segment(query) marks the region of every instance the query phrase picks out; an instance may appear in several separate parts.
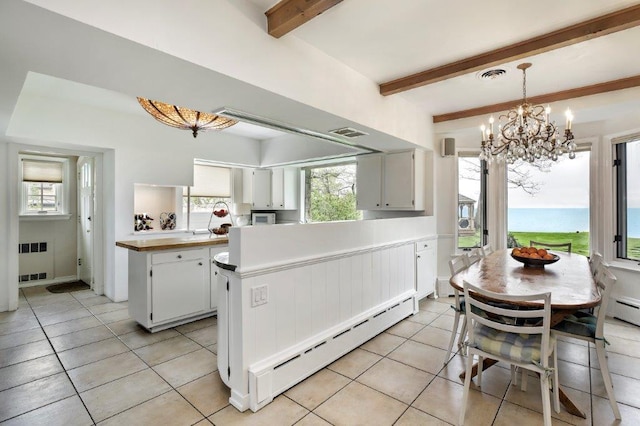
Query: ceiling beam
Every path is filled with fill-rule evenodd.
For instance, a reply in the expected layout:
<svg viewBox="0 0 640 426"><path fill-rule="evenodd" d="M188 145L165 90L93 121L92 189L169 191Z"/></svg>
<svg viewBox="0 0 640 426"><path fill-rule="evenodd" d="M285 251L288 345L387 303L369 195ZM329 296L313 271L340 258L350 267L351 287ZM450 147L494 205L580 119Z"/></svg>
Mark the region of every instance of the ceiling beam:
<svg viewBox="0 0 640 426"><path fill-rule="evenodd" d="M635 76L592 85L527 98L527 101L532 104L546 104L558 101L599 94L636 87L640 86L640 75ZM491 105L433 116L433 123L437 123L488 114L506 111L522 103L522 99L510 101Z"/></svg>
<svg viewBox="0 0 640 426"><path fill-rule="evenodd" d="M266 12L268 27L268 33L275 38L279 38L314 18L342 1L343 0L282 0Z"/></svg>
<svg viewBox="0 0 640 426"><path fill-rule="evenodd" d="M481 70L493 66L535 55L630 28L640 25L640 5L635 5L609 14L566 27L562 29L474 56L384 83L379 86L380 93L385 96L401 92Z"/></svg>

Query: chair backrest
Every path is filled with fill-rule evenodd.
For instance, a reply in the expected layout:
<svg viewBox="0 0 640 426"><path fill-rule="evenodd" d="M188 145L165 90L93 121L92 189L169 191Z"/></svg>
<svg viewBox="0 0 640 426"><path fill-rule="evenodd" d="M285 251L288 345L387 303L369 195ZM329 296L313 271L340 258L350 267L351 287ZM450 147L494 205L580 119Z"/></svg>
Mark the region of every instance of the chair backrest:
<svg viewBox="0 0 640 426"><path fill-rule="evenodd" d="M572 242L560 243L549 243L531 240L530 241L530 246L539 247L537 248L554 249L562 249L564 248L566 252L571 253Z"/></svg>
<svg viewBox="0 0 640 426"><path fill-rule="evenodd" d="M482 259L484 257L482 253L481 248L474 248L468 253L468 257L470 265L475 263Z"/></svg>
<svg viewBox="0 0 640 426"><path fill-rule="evenodd" d="M468 255L466 253L448 261L450 270L452 276L461 271L469 267L470 263Z"/></svg>
<svg viewBox="0 0 640 426"><path fill-rule="evenodd" d="M602 338L603 334L604 324L608 306L609 299L613 288L617 280L616 276L612 273L606 265L601 265L595 277L596 284L600 292L601 299L600 303L596 308L595 313L597 317L595 336L597 338Z"/></svg>
<svg viewBox="0 0 640 426"><path fill-rule="evenodd" d="M465 306L467 318L467 329L469 333L469 341L472 346L475 341L474 330L474 324L480 324L500 332L522 334L541 334L541 357L540 362L544 367L548 366L550 351L551 294L551 292L526 295L507 295L486 291L472 285L465 281L464 286ZM530 303L535 301L544 302L540 307L528 305L526 309L520 309L523 303ZM500 304L489 304L486 300L499 300Z"/></svg>
<svg viewBox="0 0 640 426"><path fill-rule="evenodd" d="M603 255L598 252L593 252L590 257L589 262L592 275L593 276L595 277L600 267L603 263Z"/></svg>
<svg viewBox="0 0 640 426"><path fill-rule="evenodd" d="M481 252L483 257L487 257L489 255L494 251L491 245L489 244L487 244L481 247Z"/></svg>

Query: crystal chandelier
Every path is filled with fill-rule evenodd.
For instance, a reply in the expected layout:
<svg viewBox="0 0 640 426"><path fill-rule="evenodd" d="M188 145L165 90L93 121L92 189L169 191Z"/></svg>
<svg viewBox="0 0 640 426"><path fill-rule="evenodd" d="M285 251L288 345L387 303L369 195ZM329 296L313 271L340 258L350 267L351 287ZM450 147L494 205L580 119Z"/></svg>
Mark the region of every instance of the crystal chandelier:
<svg viewBox="0 0 640 426"><path fill-rule="evenodd" d="M532 63L524 63L517 66L523 73L523 103L516 108L510 110L505 114L499 116L499 122L507 121L503 125L499 125L497 135L494 135L494 119L492 115L489 119L489 126L481 125L482 139L480 159L490 162L494 159L512 164L517 160L527 161L531 163L539 159L549 159L555 161L566 152L571 160L575 157L576 146L571 129L573 115L569 109L566 113L566 128L562 139L555 124L549 120L551 110L549 106L534 105L527 103L526 90L526 69L530 67Z"/></svg>
<svg viewBox="0 0 640 426"><path fill-rule="evenodd" d="M237 121L232 119L213 114L193 110L186 108L168 104L158 101L138 97L137 99L140 104L149 114L162 123L173 127L190 130L191 129L194 139L199 131L205 131L214 129L219 130L235 125Z"/></svg>

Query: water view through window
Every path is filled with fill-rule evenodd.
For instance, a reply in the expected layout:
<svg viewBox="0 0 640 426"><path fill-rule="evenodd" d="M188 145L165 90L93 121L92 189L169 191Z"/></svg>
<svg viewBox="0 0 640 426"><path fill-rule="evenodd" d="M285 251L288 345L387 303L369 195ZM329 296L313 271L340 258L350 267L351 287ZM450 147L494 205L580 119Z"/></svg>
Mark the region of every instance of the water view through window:
<svg viewBox="0 0 640 426"><path fill-rule="evenodd" d="M508 183L508 247L529 246L531 240L553 244L572 242L572 252L586 255L590 254L589 239L589 173L590 151L576 152L576 158L572 160L563 157L556 162L542 160L533 164L520 162L509 166L507 175Z"/></svg>

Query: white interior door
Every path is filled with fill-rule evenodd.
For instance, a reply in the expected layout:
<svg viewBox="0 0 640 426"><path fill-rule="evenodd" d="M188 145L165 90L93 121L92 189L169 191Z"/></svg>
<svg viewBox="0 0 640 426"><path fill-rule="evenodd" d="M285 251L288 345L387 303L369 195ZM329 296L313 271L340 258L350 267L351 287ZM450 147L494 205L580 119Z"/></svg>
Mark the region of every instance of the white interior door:
<svg viewBox="0 0 640 426"><path fill-rule="evenodd" d="M89 157L79 157L77 165L78 180L78 278L88 284L93 288L94 283L93 274L93 232L92 220L94 213L94 175L93 158Z"/></svg>

